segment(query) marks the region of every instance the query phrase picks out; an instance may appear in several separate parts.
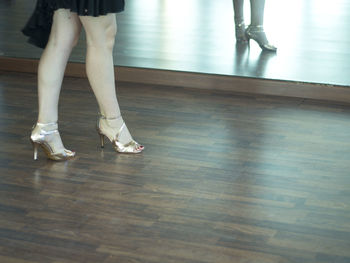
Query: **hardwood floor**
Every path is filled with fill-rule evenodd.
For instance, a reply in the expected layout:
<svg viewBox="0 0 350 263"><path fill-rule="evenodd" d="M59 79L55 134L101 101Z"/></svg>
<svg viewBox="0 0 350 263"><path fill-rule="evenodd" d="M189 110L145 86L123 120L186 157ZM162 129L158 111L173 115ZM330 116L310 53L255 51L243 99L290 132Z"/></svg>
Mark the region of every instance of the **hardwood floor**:
<svg viewBox="0 0 350 263"><path fill-rule="evenodd" d="M36 76L31 74L0 72L0 262L11 263L46 262L55 263L102 262L109 263L122 262L163 263L178 262L201 263L205 262L300 263L339 263L350 262L350 176L350 105L292 98L232 94L227 92L118 82L118 95L125 120L135 139L147 147L140 156L116 154L110 144L103 150L99 148L95 125L97 106L86 79L65 78L60 104L60 132L66 147L77 151L77 159L65 162L51 162L40 152L38 161L33 161L29 133L37 115Z"/></svg>

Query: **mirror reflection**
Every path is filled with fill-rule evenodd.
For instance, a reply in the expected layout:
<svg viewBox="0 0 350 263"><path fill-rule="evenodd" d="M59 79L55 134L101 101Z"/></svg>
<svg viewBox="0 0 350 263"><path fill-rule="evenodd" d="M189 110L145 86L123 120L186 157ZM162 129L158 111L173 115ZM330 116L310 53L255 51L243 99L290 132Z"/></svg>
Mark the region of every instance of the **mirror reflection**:
<svg viewBox="0 0 350 263"><path fill-rule="evenodd" d="M201 0L126 0L126 10L117 16L118 26L117 42L114 52L114 65L134 67L226 75L342 85L349 85L350 81L349 73L350 67L349 56L350 34L348 29L350 25L350 2L343 0L332 1L304 0L287 1L266 0L264 16L264 29L268 37L268 41L278 48L276 53L263 51L255 40L246 43L236 42L233 0L221 0L217 1ZM27 43L20 31L34 8L36 0L1 0L0 5L0 56L39 59L42 50ZM70 62L83 62L85 58L85 37L82 33L79 43L70 57ZM250 0L244 0L243 13L246 26L250 23L251 13Z"/></svg>

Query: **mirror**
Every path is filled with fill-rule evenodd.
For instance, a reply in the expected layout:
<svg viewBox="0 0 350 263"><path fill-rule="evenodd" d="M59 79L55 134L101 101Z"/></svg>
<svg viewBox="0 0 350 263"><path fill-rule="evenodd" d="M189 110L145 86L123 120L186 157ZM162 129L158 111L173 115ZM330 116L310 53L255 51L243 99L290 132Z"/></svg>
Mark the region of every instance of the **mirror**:
<svg viewBox="0 0 350 263"><path fill-rule="evenodd" d="M118 27L116 46L114 52L116 65L122 66L168 70L282 80L340 85L350 85L350 61L350 36L350 2L345 0L332 1L304 0L283 1L279 0L266 0L264 27L270 42L278 47L277 53L263 52L255 42L250 41L250 45L236 44L234 29L233 9L232 0L126 0L126 11L117 15ZM29 17L35 5L36 0L1 0L0 5L0 56L19 58L39 58L42 50L26 43L26 37L19 32ZM85 57L84 33L82 34L79 44L72 53L70 62L83 62ZM246 24L250 22L250 0L245 0L244 12Z"/></svg>

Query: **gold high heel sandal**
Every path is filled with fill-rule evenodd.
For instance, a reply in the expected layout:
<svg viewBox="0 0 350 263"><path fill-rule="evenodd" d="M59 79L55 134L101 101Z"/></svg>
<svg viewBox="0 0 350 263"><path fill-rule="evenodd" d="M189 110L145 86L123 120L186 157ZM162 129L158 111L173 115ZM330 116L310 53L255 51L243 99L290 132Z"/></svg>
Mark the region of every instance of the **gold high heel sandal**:
<svg viewBox="0 0 350 263"><path fill-rule="evenodd" d="M115 150L120 153L139 153L143 151L145 147L141 145L134 140L132 139L127 143L124 144L119 141L122 132L126 127L125 123L123 120L122 125L119 129L119 130L113 138L111 138L108 136L102 131L101 122L105 122L107 126L111 127L108 123L108 121L116 121L116 120L121 118L121 115L115 118L106 118L105 116L101 115L100 116L97 122L97 131L100 137L101 148L104 148L104 137L107 137L111 142Z"/></svg>
<svg viewBox="0 0 350 263"><path fill-rule="evenodd" d="M267 51L276 52L277 50L277 48L268 42L267 38L262 25L249 25L245 32L246 37L248 41L251 39L255 40L261 48L262 49Z"/></svg>
<svg viewBox="0 0 350 263"><path fill-rule="evenodd" d="M34 160L38 160L38 147L40 146L44 151L48 158L55 161L64 161L72 158L75 156L75 152L68 150L64 148L62 151L56 152L54 150L54 146L49 143L48 137L57 134L59 135L57 122L55 123L49 123L45 124L41 123L37 123L33 127L30 139L33 145L34 156Z"/></svg>

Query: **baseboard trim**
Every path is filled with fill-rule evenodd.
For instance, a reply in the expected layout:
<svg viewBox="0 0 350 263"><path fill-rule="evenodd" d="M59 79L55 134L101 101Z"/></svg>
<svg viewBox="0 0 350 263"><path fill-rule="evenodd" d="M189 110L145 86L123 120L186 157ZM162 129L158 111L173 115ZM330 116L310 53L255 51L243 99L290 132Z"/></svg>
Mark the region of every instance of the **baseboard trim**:
<svg viewBox="0 0 350 263"><path fill-rule="evenodd" d="M195 73L154 69L136 68L130 67L116 66L115 70L118 81L158 85L173 86L214 90L221 90L233 92L241 92L253 94L258 94L280 96L303 98L350 103L350 87L342 86L286 81L251 78L222 75ZM37 73L38 59L9 58L0 56L0 70L5 71L33 73ZM68 63L65 75L72 77L86 77L85 67L85 63Z"/></svg>

